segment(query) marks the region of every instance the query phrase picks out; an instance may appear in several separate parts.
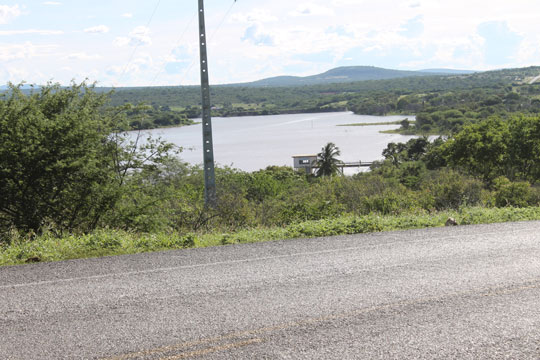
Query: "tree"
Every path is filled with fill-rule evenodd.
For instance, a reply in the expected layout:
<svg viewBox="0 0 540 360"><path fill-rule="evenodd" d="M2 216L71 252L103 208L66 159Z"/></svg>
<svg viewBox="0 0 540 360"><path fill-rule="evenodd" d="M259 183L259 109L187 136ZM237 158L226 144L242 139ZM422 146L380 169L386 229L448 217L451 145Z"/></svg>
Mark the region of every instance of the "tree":
<svg viewBox="0 0 540 360"><path fill-rule="evenodd" d="M451 139L443 145L448 163L454 167L462 168L471 174L482 177L483 181L490 185L495 178L502 175L506 176L511 174L513 166L509 156L509 145L510 133L508 123L500 118L491 118L476 124L468 125L452 139Z"/></svg>
<svg viewBox="0 0 540 360"><path fill-rule="evenodd" d="M410 122L409 122L408 118L404 119L400 122L400 124L402 128L402 129L407 130L408 130L410 126Z"/></svg>
<svg viewBox="0 0 540 360"><path fill-rule="evenodd" d="M334 143L330 142L323 147L321 152L317 155L317 161L316 163L318 167L316 174L317 177L326 176L333 176L339 172L339 168L338 165L342 162L336 158L341 154L339 149Z"/></svg>
<svg viewBox="0 0 540 360"><path fill-rule="evenodd" d="M0 232L11 226L23 231L39 231L43 225L52 223L59 230L75 230L86 231L95 228L106 213L112 210L126 190L126 180L140 169L153 167L168 157L172 145L150 140L143 147L129 141L129 137L118 129L125 128L124 108L105 108L109 94L96 94L92 87L83 83L66 88L50 84L28 94L23 93L19 86L13 86L0 96Z"/></svg>
<svg viewBox="0 0 540 360"><path fill-rule="evenodd" d="M424 137L410 139L406 144L407 157L406 161L416 161L420 160L425 154L430 143L427 137L423 136Z"/></svg>
<svg viewBox="0 0 540 360"><path fill-rule="evenodd" d="M406 144L402 143L394 143L392 142L387 145L387 147L383 150L382 154L385 158L386 160L390 160L392 164L396 166L400 164L403 160L404 154L406 150Z"/></svg>
<svg viewBox="0 0 540 360"><path fill-rule="evenodd" d="M513 171L507 175L511 180L516 179L520 179L535 183L540 179L540 117L534 117L518 116L510 119L509 124L509 129L510 135L508 140L509 156Z"/></svg>

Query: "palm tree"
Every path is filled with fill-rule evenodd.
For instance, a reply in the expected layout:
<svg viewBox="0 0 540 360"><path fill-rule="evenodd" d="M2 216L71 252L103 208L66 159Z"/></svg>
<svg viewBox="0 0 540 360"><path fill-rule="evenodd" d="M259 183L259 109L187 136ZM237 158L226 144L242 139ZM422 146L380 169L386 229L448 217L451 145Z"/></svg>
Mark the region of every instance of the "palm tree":
<svg viewBox="0 0 540 360"><path fill-rule="evenodd" d="M324 176L332 176L339 173L339 169L338 165L342 162L336 158L341 154L339 149L334 143L330 142L323 147L321 152L317 156L317 161L316 163L318 167L316 174L317 177Z"/></svg>

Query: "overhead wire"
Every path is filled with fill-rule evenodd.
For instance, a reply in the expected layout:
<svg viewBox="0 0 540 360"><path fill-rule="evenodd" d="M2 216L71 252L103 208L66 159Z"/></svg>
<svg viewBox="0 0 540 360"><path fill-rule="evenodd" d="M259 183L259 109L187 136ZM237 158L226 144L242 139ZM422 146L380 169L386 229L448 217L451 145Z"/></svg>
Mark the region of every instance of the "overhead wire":
<svg viewBox="0 0 540 360"><path fill-rule="evenodd" d="M140 46L141 42L138 42L134 48L132 52L130 57L116 83L120 83L120 82L126 73L135 55L135 54ZM146 28L148 29L160 5L161 1L162 0L157 0L157 2L155 6L147 23Z"/></svg>
<svg viewBox="0 0 540 360"><path fill-rule="evenodd" d="M236 3L236 0L233 1L233 2L221 20L217 27L212 34L210 38L210 41L214 39L213 38L219 30L229 15L231 11Z"/></svg>
<svg viewBox="0 0 540 360"><path fill-rule="evenodd" d="M195 19L197 15L197 12L195 12L192 17L190 21L189 21L181 35L174 44L175 44L173 48L169 51L168 55L171 55L176 47L180 45L185 35L189 29L191 25ZM158 77L163 72L164 68L162 67L156 74L153 78L150 84L151 87L154 84Z"/></svg>
<svg viewBox="0 0 540 360"><path fill-rule="evenodd" d="M233 8L236 3L236 0L233 1L233 2L218 24L214 31L209 38L209 42L213 40L215 36L222 26L225 21L228 17ZM180 84L184 81L194 65L198 57L194 57L191 63L187 69L181 77L179 82Z"/></svg>
<svg viewBox="0 0 540 360"><path fill-rule="evenodd" d="M223 25L226 20L229 16L233 8L236 3L236 0L234 0L214 30L209 39L211 42L214 38ZM182 32L180 36L176 42L174 47L169 52L169 56L173 52L176 47L181 43L188 31L191 25L195 19L199 11L196 11ZM130 56L128 61L124 67L122 72L117 80L119 84L127 72L133 60L137 51L141 44L137 43ZM195 56L188 67L184 72L179 81L179 85L183 83L187 77L189 73L195 64L197 57ZM161 1L162 0L158 0L155 6L147 23L146 27L149 27L160 5ZM160 76L164 69L163 66L156 74L152 79L149 85L150 86L154 85L158 77Z"/></svg>

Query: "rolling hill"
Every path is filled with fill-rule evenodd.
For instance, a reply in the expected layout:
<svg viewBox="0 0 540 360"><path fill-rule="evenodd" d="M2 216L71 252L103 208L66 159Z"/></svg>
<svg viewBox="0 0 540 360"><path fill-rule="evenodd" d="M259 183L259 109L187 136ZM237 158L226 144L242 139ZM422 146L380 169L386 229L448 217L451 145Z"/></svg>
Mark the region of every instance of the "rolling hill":
<svg viewBox="0 0 540 360"><path fill-rule="evenodd" d="M411 71L387 69L370 66L351 66L349 67L341 67L335 68L320 74L305 77L293 76L278 76L247 83L228 85L231 86L268 87L276 87L295 86L353 82L369 80L383 80L418 76L445 75L470 74L474 71L469 71L442 69L430 69L418 71Z"/></svg>

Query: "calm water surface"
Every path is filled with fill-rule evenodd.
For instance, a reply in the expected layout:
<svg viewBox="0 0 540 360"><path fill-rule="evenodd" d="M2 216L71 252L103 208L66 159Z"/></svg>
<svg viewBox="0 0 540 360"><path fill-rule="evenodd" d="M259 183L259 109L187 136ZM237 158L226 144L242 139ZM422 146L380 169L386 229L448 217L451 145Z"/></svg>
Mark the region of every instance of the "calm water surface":
<svg viewBox="0 0 540 360"><path fill-rule="evenodd" d="M414 121L414 116L388 116L384 117L356 115L349 112L327 113L217 118L212 118L214 142L215 162L220 165L227 165L247 171L254 171L270 165L283 165L292 166L292 156L300 154L317 154L327 142L334 142L341 150L341 161L371 161L383 158L381 152L389 142L404 142L412 137L393 134L380 134L380 130L397 129L398 125L344 127L338 125L354 123L373 122L390 122L407 118ZM150 133L184 148L180 158L191 164L202 164L202 132L200 124L185 127L149 130Z"/></svg>

